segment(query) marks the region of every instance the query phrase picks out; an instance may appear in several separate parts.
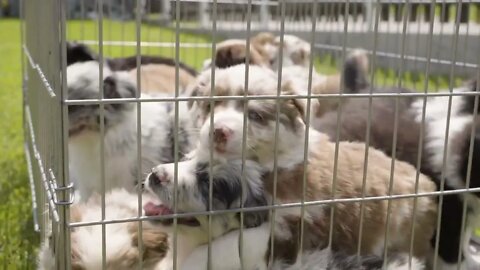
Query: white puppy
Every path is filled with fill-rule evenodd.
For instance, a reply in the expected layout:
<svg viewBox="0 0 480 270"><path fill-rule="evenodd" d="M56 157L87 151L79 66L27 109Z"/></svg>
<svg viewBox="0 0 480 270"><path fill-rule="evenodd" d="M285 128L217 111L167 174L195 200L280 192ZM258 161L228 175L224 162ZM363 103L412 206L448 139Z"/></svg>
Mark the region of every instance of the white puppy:
<svg viewBox="0 0 480 270"><path fill-rule="evenodd" d="M174 124L172 113L175 105L171 103L162 103L146 102L141 104L141 124L140 128L141 150L141 161L137 161L137 103L117 103L113 102L104 105L104 136L101 135L101 114L99 105L72 105L68 106L69 128L69 160L70 174L82 200L86 201L93 192L102 192L102 156L101 149L102 141L104 147L103 158L106 191L116 187L121 187L132 190L138 180L138 170L142 176L156 164L174 161L173 152ZM96 99L100 97L99 88L100 83L99 74L99 63L94 61L71 64L67 70L68 94L70 100L81 100ZM126 72L113 72L104 66L103 75L103 89L104 97L110 99L135 98L137 89ZM189 144L193 140L188 118L185 111L186 107L184 103L180 102L180 113L178 133L180 157L189 150Z"/></svg>

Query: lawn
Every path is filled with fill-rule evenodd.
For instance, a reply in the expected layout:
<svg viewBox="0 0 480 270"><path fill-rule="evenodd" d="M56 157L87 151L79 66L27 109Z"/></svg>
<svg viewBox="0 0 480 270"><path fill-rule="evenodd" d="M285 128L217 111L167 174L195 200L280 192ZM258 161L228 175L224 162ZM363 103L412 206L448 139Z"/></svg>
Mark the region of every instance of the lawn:
<svg viewBox="0 0 480 270"><path fill-rule="evenodd" d="M33 269L33 263L35 259L35 249L38 244L38 236L33 229L30 193L23 149L21 76L20 25L17 20L0 20L0 54L3 58L0 62L0 169L0 268L7 269Z"/></svg>
<svg viewBox="0 0 480 270"><path fill-rule="evenodd" d="M39 237L33 230L30 193L23 149L21 78L20 24L18 20L0 20L0 53L2 57L0 63L0 122L0 266L4 269L33 269L35 260L35 250L38 245ZM118 22L104 22L104 40L121 40L134 41L136 36L135 24L131 22L124 23ZM85 22L73 21L68 23L67 36L69 40L97 40L98 32L97 24L93 22ZM180 48L179 53L180 60L198 69L202 66L203 60L210 57L210 47L198 48ZM143 41L160 41L168 43L175 42L175 31L151 26L143 25L141 35ZM326 73L331 73L336 71L337 62L329 55L323 55L314 60L317 70ZM104 51L105 56L123 56L136 54L136 46L105 46ZM142 53L175 57L175 50L171 47L142 47ZM180 34L180 42L186 44L200 43L210 45L210 37L188 34ZM420 75L406 73L404 77L406 86L422 89L425 78ZM376 78L378 82L389 84L396 84L396 78L393 71L385 70L376 70ZM447 87L447 81L444 77L431 78L430 89Z"/></svg>

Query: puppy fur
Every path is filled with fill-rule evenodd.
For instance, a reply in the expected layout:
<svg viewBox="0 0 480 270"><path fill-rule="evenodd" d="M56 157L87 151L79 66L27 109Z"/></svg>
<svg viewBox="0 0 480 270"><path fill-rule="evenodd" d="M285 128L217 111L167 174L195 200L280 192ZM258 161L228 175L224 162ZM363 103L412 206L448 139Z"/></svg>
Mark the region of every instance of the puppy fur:
<svg viewBox="0 0 480 270"><path fill-rule="evenodd" d="M449 190L462 189L467 187L467 175L470 175L469 188L475 188L480 187L478 166L473 165L479 162L480 149L478 149L480 132L478 128L480 124L478 120L474 121L473 110L474 97L460 96L453 96L451 105L450 120L448 119L449 97L431 97L427 99L425 115L426 130L424 139L427 158L425 167L427 167L438 181L437 187L440 188L440 180L444 169L445 184L444 189ZM480 225L480 201L478 193L469 192L456 195L444 196L441 232L437 232L440 238L439 254L442 259L442 269L455 269L461 247L461 231L465 229L461 225L463 209L463 202L466 202L468 207L465 239L469 239L472 230ZM419 99L412 106L417 115L416 120L420 123L422 114L423 99ZM452 91L475 91L472 87L477 84L473 84L458 88ZM468 164L470 152L472 146L472 165L469 172ZM448 120L449 122L448 139L446 133ZM464 255L469 253L464 246ZM473 142L470 138L473 130ZM435 239L431 239L433 245Z"/></svg>
<svg viewBox="0 0 480 270"><path fill-rule="evenodd" d="M73 42L68 42L66 43L67 59L67 66L79 62L83 62L95 60L96 57L92 50L87 46L85 44Z"/></svg>
<svg viewBox="0 0 480 270"><path fill-rule="evenodd" d="M230 39L225 41L218 43L216 49L215 63L215 67L221 68L225 68L239 64L246 63L247 57L247 49L245 40ZM249 64L264 66L269 67L270 65L269 59L264 56L257 48L254 44L251 43L249 53Z"/></svg>
<svg viewBox="0 0 480 270"><path fill-rule="evenodd" d="M140 77L142 93L154 94L159 93L164 93L173 94L175 91L175 82L176 64L173 59L156 56L152 56L140 55L140 67L137 66L137 57L133 56L120 58L105 58L105 64L111 71L129 71L132 80L137 81L137 69L140 68ZM77 43L67 42L67 66L79 62L84 62L94 60L98 60L99 57L89 48L85 44ZM188 66L183 63L179 62L179 92L183 92L189 83L193 81L197 73L194 69Z"/></svg>
<svg viewBox="0 0 480 270"><path fill-rule="evenodd" d="M261 181L261 169L253 162L247 160L244 167L245 179L242 186L241 173L241 159L221 164L212 165L212 204L213 210L226 209L233 209L239 207L240 197L244 197L244 207L255 207L267 205ZM209 175L208 164L195 158L178 163L178 179L177 210L181 212L204 211L208 209L208 183ZM212 243L212 269L241 269L239 254L239 230L227 231L238 228L239 214L227 214L213 217L213 225L212 232L215 239ZM383 261L380 257L372 256L366 256L358 258L354 256L348 256L339 252L333 252L326 250L312 252L304 256L301 262L290 265L282 260L275 261L268 269L381 269ZM270 233L270 226L266 219L266 211L252 212L244 212L244 225L243 242L256 244L244 249L243 265L244 269L267 269L267 261L264 256L267 252ZM162 202L172 207L172 201L174 186L174 164L164 164L156 167L145 182L146 189L157 195ZM207 269L208 246L204 245L195 249L182 265L182 269ZM391 256L387 265L387 269L399 269L399 267L408 267L408 262L404 256ZM413 269L423 269L423 265L413 258ZM203 216L201 223L205 230L208 231L207 220ZM194 242L200 242L198 238L204 238L204 235L198 235ZM214 258L224 258L219 260Z"/></svg>
<svg viewBox="0 0 480 270"><path fill-rule="evenodd" d="M223 164L216 164L211 168L212 182L212 195L211 210L220 210L237 208L242 207L265 206L267 202L261 182L263 171L255 162L248 161L244 166L244 181L242 181L242 163L240 159ZM206 211L210 209L209 196L209 165L204 161L200 162L195 158L178 163L177 198L177 210L181 212L191 212ZM146 179L144 183L146 189L157 196L163 205L173 209L174 205L173 201L175 188L174 177L174 163L157 165ZM212 217L212 231L215 238L229 231L240 227L240 217L238 213L218 215ZM244 212L243 223L246 228L260 226L267 218L267 213L263 211ZM208 217L204 216L195 217L199 222L201 227L208 231ZM208 241L206 233L199 236L204 242Z"/></svg>
<svg viewBox="0 0 480 270"><path fill-rule="evenodd" d="M136 185L138 169L142 174L148 172L154 165L173 161L174 119L172 115L174 104L164 102L160 103L147 102L141 105L142 122L141 127L142 149L141 168L137 168L137 108L135 103L106 104L104 118L105 129L104 137L100 138L100 109L98 105L72 105L68 107L69 119L69 165L72 179L81 199L86 200L94 192L101 192L100 149L101 140L104 140L105 189L109 190L115 187L121 187L131 190ZM96 61L77 63L68 67L67 76L69 99L81 100L88 99L97 99L99 95L99 67ZM132 98L136 96L136 87L126 72L113 72L104 66L104 98ZM179 122L179 136L180 154L189 152L189 145L194 139L194 134L190 130L190 121L183 112ZM180 102L179 106L182 111L186 104Z"/></svg>
<svg viewBox="0 0 480 270"><path fill-rule="evenodd" d="M94 60L98 60L99 56L92 51L87 45L81 43L73 42L67 42L67 65L73 64L77 62L84 62ZM130 57L116 58L106 58L106 62L109 68L114 71L128 71L137 68L137 56L128 56ZM140 65L161 64L175 67L176 63L174 59L157 56L152 56L140 55ZM196 70L188 66L181 62L177 63L181 69L193 76L196 76L197 74Z"/></svg>
<svg viewBox="0 0 480 270"><path fill-rule="evenodd" d="M372 255L359 257L352 255L347 255L341 252L335 252L327 248L319 250L304 253L301 261L299 260L292 265L281 260L275 260L272 265L267 266L264 255L267 251L268 242L270 234L270 224L267 222L258 227L244 229L243 235L244 247L249 247L243 249L243 269L256 270L268 269L275 270L310 270L314 269L321 270L372 270L382 269L383 263L382 257ZM231 269L233 270L242 269L239 254L239 230L235 230L215 239L212 243L212 255L211 269L221 270L226 269ZM411 268L409 268L408 259L408 255L404 254L390 254L387 260L386 269L393 270L419 270L424 269L424 265L417 258L412 258ZM182 268L184 270L207 270L208 246L204 245L195 249L185 261ZM255 245L248 245L248 243L255 243Z"/></svg>
<svg viewBox="0 0 480 270"><path fill-rule="evenodd" d="M358 92L368 86L367 76L368 70L368 57L365 51L361 50L355 50L348 54L345 61L343 74L344 88L343 92L347 93ZM282 69L282 84L289 84L294 94L308 94L309 68L298 66L290 66ZM312 70L312 75L311 94L315 95L328 94L338 94L342 91L341 86L342 78L340 74L326 75L321 75ZM315 123L320 118L327 113L335 110L339 107L340 100L335 98L318 98L318 102L311 102L311 123Z"/></svg>
<svg viewBox="0 0 480 270"><path fill-rule="evenodd" d="M418 150L423 151L419 169L423 173L431 177L436 183L439 190L443 159L448 103L449 97L428 97L426 101L425 124L423 149L419 149L419 144L424 98L401 98L398 102L398 124L396 150L396 158L417 166ZM445 179L445 190L452 190L465 187L471 131L478 125L472 122L475 98L467 96L453 96L449 133ZM439 255L443 266L436 265L442 269L456 268L461 245L462 217L462 194L443 195L441 227L436 233L439 238ZM373 98L371 110L370 145L392 156L393 134L393 126L395 119L395 104L394 99L382 98ZM340 141L353 141L366 142L366 135L369 105L367 100L357 98L346 101L343 107L338 137ZM412 92L408 89L365 87L367 78L360 65L354 63L344 71L345 84L355 92ZM313 122L313 126L317 129L328 134L331 140L335 140L337 136L337 112L332 112ZM454 92L469 91L476 91L476 82L471 82L463 87L454 89ZM478 178L473 165L471 172L470 187L479 187ZM471 211L478 208L473 195L467 194L466 197ZM476 150L476 138L480 131L475 130L472 165L477 160L476 156L480 150ZM435 246L435 238L430 242Z"/></svg>
<svg viewBox="0 0 480 270"><path fill-rule="evenodd" d="M146 64L140 66L140 80L141 92L153 95L160 93L171 94L175 93L175 84L176 77L175 79L176 70L174 66L165 65L159 64ZM183 69L179 69L179 93L184 92L188 85L194 81L195 77ZM137 68L136 68L129 71L130 76L136 80L137 76Z"/></svg>
<svg viewBox="0 0 480 270"><path fill-rule="evenodd" d="M171 269L171 262L166 259L170 254L171 239L167 229L159 225L154 226L146 221L142 223L143 252L139 248L138 223L132 222L130 223L112 223L105 226L105 234L106 269L124 270L137 268L141 259L145 269L158 270ZM102 225L76 227L71 229L71 267L75 270L91 270L102 269ZM130 218L138 216L138 199L137 194L128 192L122 189L115 189L105 195L105 219L111 220ZM100 221L102 217L100 196L96 194L86 202L72 205L70 215L70 222L83 222ZM55 263L54 253L50 246L48 241L44 241L38 255L40 270L53 270ZM145 194L144 201L156 200ZM180 235L179 239L180 247L184 242Z"/></svg>
<svg viewBox="0 0 480 270"><path fill-rule="evenodd" d="M281 36L277 36L272 43L276 46L278 50L273 59L271 59L273 69L278 70L280 63L280 54L283 53L282 66L291 66L295 65L299 66L308 67L310 60L310 53L311 55L310 45L308 42L296 36L292 35L283 35L283 46L281 40Z"/></svg>
<svg viewBox="0 0 480 270"><path fill-rule="evenodd" d="M292 35L284 35L283 47L280 49L280 37L275 37L271 34L266 32L262 32L250 38L250 60L249 64L257 65L265 67L269 67L275 70L279 69L279 59L280 53L283 53L282 67L299 66L308 68L310 57L310 44L304 40ZM217 44L215 62L215 67L224 68L240 64L245 64L246 60L246 40L236 39L230 39ZM204 68L209 68L207 64Z"/></svg>
<svg viewBox="0 0 480 270"><path fill-rule="evenodd" d="M246 157L257 162L270 173L263 178L266 192L272 195L275 177L273 172L274 162L273 153L277 154L276 164L278 168L276 193L278 201L285 203L301 201L302 195L302 182L304 171L306 175L306 201L330 199L334 190L336 198L361 198L363 189L367 197L388 195L390 187L390 171L391 159L381 152L372 148L369 149L366 184L363 188L363 171L366 146L361 143L343 142L339 144L337 165L335 165L335 144L329 141L326 135L310 130L307 168L303 168L305 131L301 110L297 100L281 100L277 106L274 100L248 100ZM360 239L362 254L380 254L383 250L387 211L387 201L378 201L365 202L363 238L358 238L361 203L341 203L336 205L334 218L333 245L334 250L343 250L349 253L355 253ZM215 113L213 130L217 131L225 136L215 136L213 145L210 145L210 121L205 121L200 132L200 151L197 147L197 155L205 155L209 152L204 149L214 149L213 157L220 162L240 157L243 126L243 103L239 101L217 101L212 109L205 101L197 101L195 106L199 111L199 119L209 119L210 113ZM412 210L414 199L401 199L391 201L388 249L403 252L409 252ZM275 241L275 250L283 252L275 255L285 259L290 263L295 261L298 248L298 227L300 223L300 209L277 210L281 222L276 226ZM415 234L413 255L423 258L429 249L428 242L433 234L436 215L435 199L420 196L417 200L417 222L413 225ZM328 241L331 206L312 206L305 209L305 220L304 246L307 250L326 246ZM217 70L215 81L216 95L243 95L245 90L244 82L245 70L244 66L239 65L225 70ZM251 66L248 89L250 95L275 95L277 78L274 73L264 68ZM405 162L396 162L391 189L392 194L410 194L415 192L416 169ZM418 192L430 192L435 190L435 185L427 176L419 175ZM198 87L198 94L204 96L209 95L211 81ZM277 148L274 143L275 133L275 109L279 108ZM332 182L335 167L337 167L335 187Z"/></svg>

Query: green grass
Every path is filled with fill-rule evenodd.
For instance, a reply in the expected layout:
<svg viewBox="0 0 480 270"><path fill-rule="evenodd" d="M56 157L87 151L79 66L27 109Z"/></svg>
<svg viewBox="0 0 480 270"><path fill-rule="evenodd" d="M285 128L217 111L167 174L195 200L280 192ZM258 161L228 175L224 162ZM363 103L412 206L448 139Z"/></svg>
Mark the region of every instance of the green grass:
<svg viewBox="0 0 480 270"><path fill-rule="evenodd" d="M400 77L395 70L391 69L377 68L374 75L374 81L376 86L398 86L400 82L402 87L419 91L424 91L426 79L424 74L405 72ZM314 65L317 72L325 74L334 74L338 72L340 66L340 62L336 60L332 54L320 54L315 58ZM430 92L435 92L439 90L444 90L449 88L449 78L445 75L429 75L427 89ZM454 77L454 87L461 85L464 80L460 77Z"/></svg>
<svg viewBox="0 0 480 270"><path fill-rule="evenodd" d="M192 44L196 43L207 44L209 47L201 48L179 48L179 60L190 65L197 69L200 69L204 60L211 57L211 40L208 36L188 34L182 33L179 37L179 42L185 44ZM106 41L136 41L137 32L135 22L104 21L103 26L103 39ZM97 41L99 30L98 23L93 21L69 21L67 29L67 40L90 40ZM141 41L176 43L175 31L168 29L144 24L141 28ZM111 57L115 57L135 55L137 49L135 45L132 46L104 46L103 49L104 56ZM175 58L175 47L155 47L142 47L141 54L158 55ZM97 51L99 46L90 46Z"/></svg>
<svg viewBox="0 0 480 270"><path fill-rule="evenodd" d="M19 24L17 20L0 20L0 54L3 58L0 62L0 169L0 268L7 269L32 269L35 258L35 249L38 244L38 236L33 230L30 193L23 149L22 114L20 35Z"/></svg>
<svg viewBox="0 0 480 270"><path fill-rule="evenodd" d="M0 268L7 269L33 269L35 259L35 250L38 245L39 237L33 230L30 193L23 149L21 76L20 25L18 20L0 20L0 54L2 58L0 62L0 206ZM116 41L123 40L136 41L136 28L133 22L124 23L106 21L104 25L104 39ZM98 25L94 22L85 22L73 21L68 23L67 36L68 40L98 40ZM204 59L209 58L211 52L211 48L183 48L179 50L179 59L199 70ZM142 41L152 41L175 42L175 31L146 25L142 25L141 32ZM338 63L334 59L332 55L322 55L315 60L315 66L318 72L329 74L337 72ZM134 55L137 47L112 46L104 46L104 54L108 57ZM397 78L393 70L385 70L377 69L375 74L376 82L381 85L397 85ZM417 74L406 73L403 77L404 86L423 90L424 77ZM175 57L175 52L173 48L161 47L142 48L142 54L149 54ZM180 34L180 42L210 44L210 37L188 34ZM448 88L448 79L444 77L431 77L429 83L430 89Z"/></svg>

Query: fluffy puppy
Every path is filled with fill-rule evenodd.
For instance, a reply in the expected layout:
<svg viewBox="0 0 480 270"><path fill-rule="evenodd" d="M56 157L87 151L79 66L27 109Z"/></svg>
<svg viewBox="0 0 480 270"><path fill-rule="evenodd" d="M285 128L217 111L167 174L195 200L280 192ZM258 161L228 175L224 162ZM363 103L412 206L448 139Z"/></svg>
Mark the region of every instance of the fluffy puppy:
<svg viewBox="0 0 480 270"><path fill-rule="evenodd" d="M268 67L278 71L279 65L279 55L283 53L282 67L299 66L308 68L310 57L310 44L304 40L292 35L284 35L284 42L282 48L280 48L280 37L274 37L271 33L262 32L251 38L250 47L250 60L249 64L251 64ZM244 63L246 62L246 40L236 39L230 39L217 44L215 62L215 67L224 68ZM209 68L207 63L203 68Z"/></svg>
<svg viewBox="0 0 480 270"><path fill-rule="evenodd" d="M128 71L133 80L137 81L137 69L140 68L140 77L142 92L151 94L160 93L167 93L171 94L175 92L175 81L176 65L175 60L159 56L154 56L140 55L140 67L137 66L137 56L117 58L106 58L105 63L111 71ZM98 56L88 47L84 44L78 43L67 42L67 66L79 62L98 60ZM193 81L197 73L194 69L179 61L179 92L184 91L189 84Z"/></svg>
<svg viewBox="0 0 480 270"><path fill-rule="evenodd" d="M365 51L361 50L355 50L347 55L342 74L322 75L312 71L312 75L311 94L315 95L326 94L339 94L341 91L341 82L343 77L344 85L343 92L346 93L360 92L360 89L364 89L369 85L367 80L368 68L368 57ZM309 68L298 66L290 66L282 69L282 83L289 86L293 91L294 94L308 94ZM311 123L315 123L320 118L327 113L335 110L339 107L340 100L335 98L318 98L318 102L311 102Z"/></svg>
<svg viewBox="0 0 480 270"><path fill-rule="evenodd" d="M369 164L366 169L366 182L363 186L363 172L366 147L361 143L341 142L338 146L338 159L335 165L336 145L330 141L326 135L310 130L308 154L304 152L303 146L305 142L305 125L302 118L302 109L297 100L282 99L277 101L262 99L248 100L247 109L247 126L243 126L243 100L215 101L213 108L208 101L197 100L195 108L199 110L199 118L204 120L199 136L200 149L214 149L213 155L216 161L222 162L240 158L242 151L243 129L247 129L246 158L257 161L268 172L263 178L266 193L272 194L276 183L277 200L283 203L298 202L302 200L303 191L302 186L304 172L306 176L306 192L305 201L314 201L334 198L360 198L364 191L366 197L386 196L390 192L398 195L415 193L416 169L405 162L396 162L392 183L390 183L390 169L391 159L380 151L370 148L368 156ZM400 199L391 201L389 213L386 200L363 202L364 214L363 238L359 239L361 203L357 202L335 204L334 231L329 231L332 207L320 206L310 206L305 208L305 229L303 243L306 250L327 246L329 233L333 235L332 249L354 253L361 242L361 254L381 254L384 247L387 230L386 217L390 213L387 250L395 250L401 252L408 252L410 247L410 229L412 225L415 232L413 254L421 258L425 256L429 250L429 241L433 234L436 215L435 199L428 197L416 198L417 210L416 224L411 224L414 199ZM283 209L277 211L277 217L280 221L276 227L274 238L275 258L279 257L291 262L295 261L299 246L297 229L301 221L300 209ZM233 95L243 95L246 88L244 84L245 68L241 65L217 71L215 79L215 94L224 96ZM276 94L276 75L270 70L251 66L249 77L248 94L256 96ZM418 192L430 192L435 190L435 185L427 176L419 175ZM210 95L211 81L197 88L200 96ZM215 114L211 139L209 118L211 113ZM208 151L197 149L197 155L208 155ZM274 138L277 130L279 135L276 146ZM273 171L274 163L278 170L278 175ZM309 157L304 168L305 154ZM278 127L275 126L278 108ZM335 184L331 181L336 178Z"/></svg>
<svg viewBox="0 0 480 270"><path fill-rule="evenodd" d="M425 115L425 146L426 160L424 165L438 181L439 187L443 169L444 169L445 185L445 190L450 190L480 187L480 173L477 165L480 161L480 120L474 120L474 105L475 96L453 96L451 105L450 119L448 120L449 97L431 97L427 99ZM468 247L468 240L472 230L480 225L480 204L479 193L468 192L444 197L444 206L442 218L442 230L439 234L440 238L439 252L445 264L447 269L456 267L460 250L460 234L463 229L461 225L464 201L468 205L466 235L465 242ZM415 120L420 123L423 109L423 99L419 98L412 106L416 116ZM475 84L474 83L452 90L455 92L476 91ZM468 166L470 150L472 146L472 164L470 168ZM464 246L464 254L468 256L468 249ZM449 121L448 136L445 132ZM473 129L473 141L470 140ZM467 180L468 175L470 179L467 187ZM449 226L444 228L443 223ZM445 158L445 165L442 164Z"/></svg>
<svg viewBox="0 0 480 270"><path fill-rule="evenodd" d="M200 211L233 209L238 208L242 205L245 207L266 206L266 199L261 182L261 178L263 171L255 162L246 162L244 168L244 180L242 180L242 164L241 160L220 164L213 165L210 171L208 162L200 162L194 156L192 160L178 162L177 208L177 212L191 213L192 217L178 219L179 223L190 227L193 231L189 232L191 242L201 244L208 242L208 217L194 213ZM162 204L148 204L145 208L146 215L152 216L173 213L174 203L174 163L159 165L153 169L151 174L147 177L144 183L145 189L158 197ZM226 233L240 227L240 213L230 213L212 216L212 239L220 238L212 243L217 251L221 248L228 256L212 256L214 269L239 269L238 255L231 252L231 237L221 237ZM243 213L243 223L249 236L253 237L263 254L256 252L257 248L248 251L245 262L245 269L256 269L263 261L268 235L268 230L261 230L255 229L267 220L267 211L251 211ZM180 262L180 268L186 270L200 269L207 266L208 248L202 247L193 256L189 256L186 263ZM209 200L209 184L210 174L212 179L212 201ZM230 250L224 249L228 245Z"/></svg>
<svg viewBox="0 0 480 270"><path fill-rule="evenodd" d="M243 265L244 269L371 269L381 269L383 262L380 257L372 256L356 257L337 252L332 252L327 249L310 253L292 266L282 260L277 260L267 267L267 260L268 240L271 233L266 211L249 211L244 213L244 228L243 242L250 247L244 249ZM245 177L242 182L242 164L240 159L225 163L212 165L212 210L234 209L239 207L243 197L243 207L252 207L265 206L267 199L271 202L268 195L264 193L261 179L263 170L254 161L247 161L244 166ZM209 207L209 164L194 157L193 159L178 163L177 198L177 211L186 212L206 211ZM212 243L212 269L241 269L239 254L239 231L233 229L239 228L239 213L216 215L212 217L212 235L215 240ZM174 184L174 164L163 164L154 168L152 173L148 176L145 182L146 189L156 195L162 203L157 208L173 208ZM208 246L200 246L191 253L181 267L182 270L207 269ZM387 264L387 269L396 269L408 267L408 261L402 256L392 256ZM207 217L197 217L201 227L208 231ZM195 235L192 242L199 242L206 241L206 233ZM423 269L422 265L415 258L411 269ZM154 213L169 213L173 211L158 210Z"/></svg>
<svg viewBox="0 0 480 270"><path fill-rule="evenodd" d="M398 124L396 148L396 158L416 166L419 152L422 151L422 159L418 168L423 173L431 177L436 183L439 190L443 159L448 103L449 97L428 97L426 103L424 139L424 148L419 150L419 142L424 98L408 98L399 99L398 106ZM466 187L468 157L472 127L478 129L478 124L473 122L474 104L475 98L467 96L453 96L452 101L445 179L445 190L452 190ZM466 197L469 204L469 222L474 221L478 207L473 193L469 193L464 196L461 194L443 195L441 227L436 233L439 238L439 256L442 266L436 265L442 269L456 268L459 254L461 247L462 215L463 209L462 198ZM344 104L340 122L337 123L337 113L331 112L312 122L312 126L324 133L328 134L331 140L336 140L337 134L340 141L352 141L365 142L368 118L369 104L368 100L356 98L349 100ZM392 156L395 115L395 99L374 97L371 106L370 145L375 148L381 150L389 156ZM344 84L354 92L366 92L370 91L374 93L397 92L412 92L407 89L368 87L367 76L358 65L345 66L344 75ZM477 146L477 135L480 131L475 130L472 164L479 160ZM479 187L478 176L475 171L475 166L472 165L470 187ZM476 91L476 84L472 82L462 87L454 89L454 92L469 91ZM339 125L339 135L337 131L337 124ZM435 245L435 237L431 242Z"/></svg>
<svg viewBox="0 0 480 270"><path fill-rule="evenodd" d="M123 223L113 223L105 225L105 251L106 269L124 270L137 268L141 259L144 269L157 270L169 270L172 266L170 250L171 242L168 228L146 222L142 222L142 233L143 249L139 248L138 222L125 222ZM75 227L71 229L71 267L75 270L93 270L102 269L102 226L98 225ZM137 194L128 192L122 189L116 189L105 195L105 220L119 220L138 216L138 199ZM72 205L70 213L70 222L89 222L102 220L101 203L100 197L97 193L86 202ZM54 252L50 246L51 239L46 239L40 249L38 256L39 270L54 270L55 260ZM187 243L180 235L179 240L180 246ZM145 194L144 201L155 199Z"/></svg>
<svg viewBox="0 0 480 270"><path fill-rule="evenodd" d="M135 103L104 104L104 136L101 138L100 127L101 118L99 105L72 105L68 107L69 127L69 162L70 172L81 199L86 200L94 192L100 192L102 187L100 146L103 139L104 148L105 187L107 191L115 187L121 187L131 190L136 183L138 170L145 174L156 164L173 161L174 119L171 114L175 104L165 102L159 103L148 102L141 105L141 143L142 147L141 168L137 167L137 107ZM95 99L99 98L99 67L96 61L72 64L67 70L68 99L77 100ZM136 87L126 72L113 72L104 66L104 73L103 90L105 98L134 98L136 94ZM185 113L181 113L179 121L180 125L178 129L180 154L188 152L190 143L194 140L195 135L191 132L190 121ZM179 102L180 111L186 110L185 103Z"/></svg>
<svg viewBox="0 0 480 270"><path fill-rule="evenodd" d="M216 164L211 167L212 183L212 200L210 209L209 196L209 167L208 162L192 159L178 163L178 170L177 211L191 213L202 211L231 209L240 207L265 206L267 202L261 181L263 172L259 165L254 162L249 161L244 164L244 181L242 181L242 160L231 161L224 164ZM150 204L147 213L154 213L166 208L171 212L174 207L174 163L157 165L147 177L144 184L146 190L157 195L162 204L154 208ZM212 234L216 237L240 226L239 213L212 216ZM267 213L264 211L244 213L244 227L257 227L267 219ZM208 216L197 216L198 225L208 230ZM198 235L204 242L208 241L206 234Z"/></svg>

